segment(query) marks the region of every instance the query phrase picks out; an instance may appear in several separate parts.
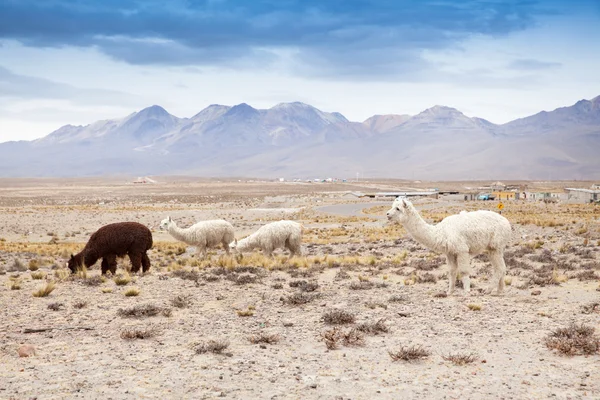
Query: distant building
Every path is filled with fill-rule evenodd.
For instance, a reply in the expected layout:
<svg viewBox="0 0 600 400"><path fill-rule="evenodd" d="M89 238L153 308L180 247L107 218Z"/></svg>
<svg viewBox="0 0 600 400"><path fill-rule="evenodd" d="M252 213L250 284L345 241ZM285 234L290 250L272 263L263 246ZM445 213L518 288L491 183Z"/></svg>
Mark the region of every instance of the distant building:
<svg viewBox="0 0 600 400"><path fill-rule="evenodd" d="M496 191L492 192L492 194L496 199L501 200L514 200L519 199L519 194L518 192L510 191Z"/></svg>
<svg viewBox="0 0 600 400"><path fill-rule="evenodd" d="M492 192L498 192L503 191L506 189L506 185L503 183L499 181L495 182L490 185L490 188Z"/></svg>
<svg viewBox="0 0 600 400"><path fill-rule="evenodd" d="M565 188L567 195L566 201L570 203L577 203L582 204L595 202L600 201L600 190L589 189L579 188Z"/></svg>

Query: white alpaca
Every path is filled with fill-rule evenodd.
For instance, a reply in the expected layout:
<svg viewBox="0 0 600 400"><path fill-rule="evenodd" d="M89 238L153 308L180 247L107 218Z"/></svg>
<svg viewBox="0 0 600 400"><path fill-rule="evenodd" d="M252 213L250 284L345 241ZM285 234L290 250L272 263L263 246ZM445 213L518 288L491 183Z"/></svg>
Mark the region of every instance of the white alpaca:
<svg viewBox="0 0 600 400"><path fill-rule="evenodd" d="M222 244L227 254L230 254L229 243L235 238L233 226L228 222L224 220L212 220L199 222L187 228L181 228L169 217L161 221L160 229L165 229L176 239L189 245L196 246L198 255L202 258L205 258L207 248L215 247Z"/></svg>
<svg viewBox="0 0 600 400"><path fill-rule="evenodd" d="M257 248L262 250L267 256L271 256L273 251L278 248L287 248L290 252L290 257L296 255L301 255L301 245L304 228L301 224L294 221L282 220L264 225L251 235L239 241L235 240L236 241L229 246L238 253L249 251Z"/></svg>
<svg viewBox="0 0 600 400"><path fill-rule="evenodd" d="M456 278L459 271L462 275L463 288L466 292L470 292L470 257L487 251L493 270L493 275L486 293L491 293L496 287L498 294L504 290L504 278L506 270L503 253L511 237L512 230L509 221L504 217L494 212L482 210L470 212L463 211L459 214L446 217L436 225L431 225L424 221L412 203L405 199L397 198L393 203L392 207L387 213L388 220L399 222L404 226L414 239L430 249L445 254L449 267L449 284L448 295L454 291Z"/></svg>

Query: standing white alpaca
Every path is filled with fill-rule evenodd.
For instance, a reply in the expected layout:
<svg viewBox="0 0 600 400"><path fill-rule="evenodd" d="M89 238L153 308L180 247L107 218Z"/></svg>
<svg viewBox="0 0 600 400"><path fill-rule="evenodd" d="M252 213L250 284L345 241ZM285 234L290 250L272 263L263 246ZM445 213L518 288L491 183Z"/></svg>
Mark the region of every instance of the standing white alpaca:
<svg viewBox="0 0 600 400"><path fill-rule="evenodd" d="M295 221L281 220L264 225L255 232L247 237L239 241L235 240L230 246L235 252L240 253L253 250L257 248L262 250L266 255L270 257L274 249L281 248L287 248L290 252L290 257L297 255L301 255L301 246L303 231L303 226Z"/></svg>
<svg viewBox="0 0 600 400"><path fill-rule="evenodd" d="M207 248L215 247L222 244L227 254L230 254L229 243L235 238L233 226L228 222L224 220L212 220L199 222L187 228L181 228L169 217L161 221L160 229L165 229L176 239L189 245L196 246L198 256L205 258Z"/></svg>
<svg viewBox="0 0 600 400"><path fill-rule="evenodd" d="M493 270L493 275L486 293L490 293L496 288L499 295L504 289L504 278L506 271L503 253L511 237L512 231L509 221L504 217L495 212L482 210L470 212L463 211L459 214L446 217L436 225L431 225L424 221L411 202L403 198L397 198L393 203L392 207L387 213L388 220L401 223L414 239L430 249L445 254L449 267L449 284L448 295L454 291L457 274L461 271L463 287L466 292L470 292L470 257L487 251Z"/></svg>

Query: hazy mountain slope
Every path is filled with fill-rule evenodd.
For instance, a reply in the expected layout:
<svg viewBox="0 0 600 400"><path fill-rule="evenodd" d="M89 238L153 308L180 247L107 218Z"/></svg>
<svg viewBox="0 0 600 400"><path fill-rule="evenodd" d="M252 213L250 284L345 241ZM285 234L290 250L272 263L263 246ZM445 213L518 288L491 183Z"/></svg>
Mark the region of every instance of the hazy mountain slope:
<svg viewBox="0 0 600 400"><path fill-rule="evenodd" d="M0 144L0 173L4 176L73 176L115 174L145 175L172 174L195 174L209 176L315 177L320 176L354 177L357 172L362 176L425 179L574 179L600 179L600 97L548 112L543 112L502 125L496 125L480 118L469 118L453 107L435 106L411 117L403 115L376 115L361 123L349 121L339 113L327 113L303 103L283 103L266 110L256 109L244 103L235 106L211 105L190 118L177 118L159 106L152 106L122 118L99 121L87 126L65 126L43 138L32 142L10 142Z"/></svg>

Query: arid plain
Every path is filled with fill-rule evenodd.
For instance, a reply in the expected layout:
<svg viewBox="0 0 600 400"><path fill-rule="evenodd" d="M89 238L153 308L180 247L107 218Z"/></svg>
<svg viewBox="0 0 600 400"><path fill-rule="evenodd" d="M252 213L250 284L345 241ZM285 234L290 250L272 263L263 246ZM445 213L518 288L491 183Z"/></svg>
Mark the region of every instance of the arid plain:
<svg viewBox="0 0 600 400"><path fill-rule="evenodd" d="M384 215L392 200L360 199L348 193L438 188L458 190L490 182L416 182L387 181L348 183L320 183L201 180L158 176L156 184L134 184L125 179L0 179L0 399L101 398L369 399L378 398L429 399L556 399L600 398L600 354L597 347L600 330L600 205L506 201L503 213L513 225L513 237L505 256L508 270L504 295L482 294L491 267L484 255L473 259L472 292L446 296L447 268L445 259L412 240L401 226L388 224ZM289 259L280 249L272 260L257 252L238 258L224 255L223 249L213 249L206 260L197 259L194 248L178 242L157 227L169 215L183 228L197 221L222 217L233 224L240 239L271 220L292 219L305 225L303 256ZM153 231L154 247L149 253L152 266L147 275L128 274L129 259L120 259L117 276L100 277L99 263L83 273L71 276L64 267L69 255L82 249L91 234L106 223L137 220ZM442 197L413 200L425 219L432 224L461 210L496 209L497 202L466 202ZM557 191L566 186L590 187L586 182L528 182L534 188ZM20 358L18 351L36 354Z"/></svg>

